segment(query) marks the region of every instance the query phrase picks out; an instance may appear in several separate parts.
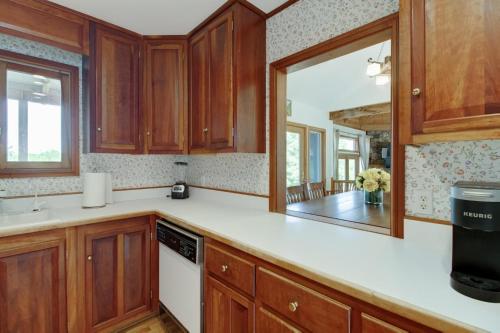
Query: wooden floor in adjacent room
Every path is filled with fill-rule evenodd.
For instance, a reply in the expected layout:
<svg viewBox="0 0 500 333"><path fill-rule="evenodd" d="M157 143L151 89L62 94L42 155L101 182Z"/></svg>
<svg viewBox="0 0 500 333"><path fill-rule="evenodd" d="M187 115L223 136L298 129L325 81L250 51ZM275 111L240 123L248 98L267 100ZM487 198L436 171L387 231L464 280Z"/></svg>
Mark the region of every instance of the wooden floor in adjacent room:
<svg viewBox="0 0 500 333"><path fill-rule="evenodd" d="M172 320L167 315L163 314L162 316L153 317L123 331L120 333L184 333L184 331L178 327L176 323Z"/></svg>

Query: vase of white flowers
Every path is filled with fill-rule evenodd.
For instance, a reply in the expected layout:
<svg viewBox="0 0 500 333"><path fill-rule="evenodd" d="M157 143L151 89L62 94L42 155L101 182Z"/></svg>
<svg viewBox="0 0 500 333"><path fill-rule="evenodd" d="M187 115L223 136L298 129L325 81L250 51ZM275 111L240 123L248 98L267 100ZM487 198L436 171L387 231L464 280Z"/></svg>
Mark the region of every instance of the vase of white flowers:
<svg viewBox="0 0 500 333"><path fill-rule="evenodd" d="M359 190L364 190L365 194L365 203L373 205L381 205L383 202L383 192L390 192L390 174L382 169L374 168L370 168L359 173L355 180L356 186Z"/></svg>

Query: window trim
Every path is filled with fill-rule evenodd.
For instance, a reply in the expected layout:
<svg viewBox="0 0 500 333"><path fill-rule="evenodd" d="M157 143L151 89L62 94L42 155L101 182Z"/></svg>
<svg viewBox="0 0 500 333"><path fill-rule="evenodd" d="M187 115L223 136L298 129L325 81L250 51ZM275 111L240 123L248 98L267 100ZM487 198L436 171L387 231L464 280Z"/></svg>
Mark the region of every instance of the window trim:
<svg viewBox="0 0 500 333"><path fill-rule="evenodd" d="M7 107L6 74L8 69L20 70L34 74L40 74L61 80L61 128L62 162L8 162L6 149L7 141L7 130L0 131L0 178L27 177L79 176L79 71L78 67L7 51L0 50L0 129L5 129L7 125Z"/></svg>

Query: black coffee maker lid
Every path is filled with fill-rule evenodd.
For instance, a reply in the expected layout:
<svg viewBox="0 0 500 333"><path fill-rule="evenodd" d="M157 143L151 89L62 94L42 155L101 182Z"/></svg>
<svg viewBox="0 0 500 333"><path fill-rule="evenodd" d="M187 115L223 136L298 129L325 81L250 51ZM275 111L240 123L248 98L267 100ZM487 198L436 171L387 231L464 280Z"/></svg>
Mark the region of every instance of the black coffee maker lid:
<svg viewBox="0 0 500 333"><path fill-rule="evenodd" d="M496 182L468 182L462 181L454 184L451 188L451 197L457 199L473 201L494 202L500 202L500 183Z"/></svg>

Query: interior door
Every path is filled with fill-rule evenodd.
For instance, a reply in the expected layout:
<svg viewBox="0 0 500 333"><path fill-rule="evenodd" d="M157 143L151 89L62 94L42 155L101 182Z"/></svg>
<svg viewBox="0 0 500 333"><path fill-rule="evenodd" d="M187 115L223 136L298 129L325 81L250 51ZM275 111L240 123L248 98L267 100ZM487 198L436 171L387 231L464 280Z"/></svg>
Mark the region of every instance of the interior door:
<svg viewBox="0 0 500 333"><path fill-rule="evenodd" d="M146 46L145 76L147 113L146 134L147 152L152 153L176 153L181 154L185 152L185 144L187 133L186 81L187 77L187 65L185 61L185 41L147 41Z"/></svg>
<svg viewBox="0 0 500 333"><path fill-rule="evenodd" d="M190 146L190 151L204 150L206 147L208 130L206 120L208 109L208 96L209 75L208 70L209 66L208 61L208 37L206 32L203 31L191 39L189 49L190 55L189 59L190 63L190 77L189 81L190 101L190 138L189 142Z"/></svg>
<svg viewBox="0 0 500 333"><path fill-rule="evenodd" d="M136 37L95 24L93 24L91 38L93 49L90 74L92 78L91 99L91 148L93 152L136 153L140 152L139 127L139 60L140 40Z"/></svg>
<svg viewBox="0 0 500 333"><path fill-rule="evenodd" d="M210 149L225 149L233 147L233 86L233 21L232 12L223 15L208 27L209 41L210 85L210 91L208 117L208 145Z"/></svg>
<svg viewBox="0 0 500 333"><path fill-rule="evenodd" d="M307 168L306 156L307 138L306 133L308 129L304 126L287 124L286 143L287 150L286 155L286 165L287 187L299 185L306 182Z"/></svg>

